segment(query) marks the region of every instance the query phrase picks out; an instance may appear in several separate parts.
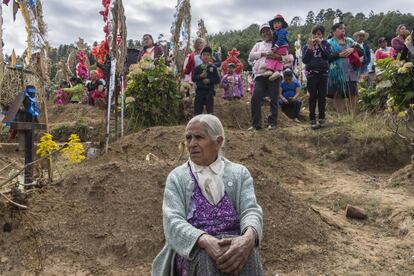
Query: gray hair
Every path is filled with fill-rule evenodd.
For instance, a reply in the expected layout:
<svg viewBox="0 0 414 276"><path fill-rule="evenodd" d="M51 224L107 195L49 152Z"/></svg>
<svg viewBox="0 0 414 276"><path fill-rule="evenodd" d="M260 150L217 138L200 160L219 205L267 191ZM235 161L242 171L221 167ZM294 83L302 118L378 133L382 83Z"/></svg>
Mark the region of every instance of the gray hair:
<svg viewBox="0 0 414 276"><path fill-rule="evenodd" d="M198 44L196 43L198 42L202 42L203 44L207 44L206 43L205 39L204 39L200 37L196 38L194 41L194 45Z"/></svg>
<svg viewBox="0 0 414 276"><path fill-rule="evenodd" d="M213 115L209 114L202 114L194 117L188 122L187 127L192 124L195 123L200 123L204 128L211 139L215 140L219 137L223 137L223 142L221 146L221 148L223 147L225 143L225 138L224 129L222 124L219 118ZM220 155L221 153L221 149L220 150Z"/></svg>

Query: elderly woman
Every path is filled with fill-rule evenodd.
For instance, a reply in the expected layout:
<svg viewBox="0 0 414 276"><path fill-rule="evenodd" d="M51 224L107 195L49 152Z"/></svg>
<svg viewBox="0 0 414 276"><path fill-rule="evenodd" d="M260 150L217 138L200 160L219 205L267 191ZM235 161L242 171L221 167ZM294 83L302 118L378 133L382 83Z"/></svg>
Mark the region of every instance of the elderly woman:
<svg viewBox="0 0 414 276"><path fill-rule="evenodd" d="M250 276L263 275L257 247L262 237L262 209L257 203L253 186L253 180L248 170L243 166L232 162L224 158L222 151L225 141L224 129L219 119L213 115L204 114L197 116L190 120L185 131L186 145L191 158L182 165L174 169L168 176L165 189L163 203L163 219L166 244L154 261L152 269L152 276L162 276L225 275L224 273Z"/></svg>
<svg viewBox="0 0 414 276"><path fill-rule="evenodd" d="M254 91L251 100L252 125L249 130L261 130L261 108L265 97L270 97L270 114L268 118L268 129L275 129L277 124L277 113L280 79L272 80L265 76L264 76L267 70L266 63L266 59L276 59L282 62L282 57L272 51L273 45L272 41L273 35L269 24L267 23L260 26L260 34L263 40L255 44L249 55L249 63L253 64L254 84Z"/></svg>
<svg viewBox="0 0 414 276"><path fill-rule="evenodd" d="M146 58L154 60L163 56L164 52L163 48L159 45L155 44L153 38L150 34L145 34L143 37L142 41L143 45L143 49L138 56L138 62L141 60Z"/></svg>
<svg viewBox="0 0 414 276"><path fill-rule="evenodd" d="M347 112L352 114L356 113L357 105L358 88L357 83L359 76L359 67L352 63L351 55L354 55L354 51L358 51L358 59L360 67L361 65L359 57L363 55L363 50L356 44L352 38L346 36L346 28L342 21L333 25L331 30L332 32L332 37L328 41L331 47L330 65L328 83L328 97L333 98L334 107L337 112L341 114Z"/></svg>
<svg viewBox="0 0 414 276"><path fill-rule="evenodd" d="M408 36L410 33L410 32L405 24L401 24L397 27L396 32L396 37L394 37L391 41L391 46L395 51L395 55L402 53L405 47L405 41Z"/></svg>
<svg viewBox="0 0 414 276"><path fill-rule="evenodd" d="M203 38L197 38L194 42L194 51L188 55L185 59L183 67L183 78L185 82L193 83L191 79L192 75L195 70L195 68L203 63L201 59L201 52L207 44Z"/></svg>

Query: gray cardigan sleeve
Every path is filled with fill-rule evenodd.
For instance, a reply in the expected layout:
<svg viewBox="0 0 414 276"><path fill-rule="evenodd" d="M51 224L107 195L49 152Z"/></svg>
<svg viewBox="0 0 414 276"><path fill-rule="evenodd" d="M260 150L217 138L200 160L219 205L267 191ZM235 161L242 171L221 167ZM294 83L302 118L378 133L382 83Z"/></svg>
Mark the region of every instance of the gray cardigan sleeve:
<svg viewBox="0 0 414 276"><path fill-rule="evenodd" d="M241 232L244 233L248 227L253 227L257 234L258 243L260 243L262 239L263 219L263 212L261 207L257 202L254 189L253 183L253 179L250 174L247 168L243 167L242 178L243 180L241 189L240 202L240 216Z"/></svg>
<svg viewBox="0 0 414 276"><path fill-rule="evenodd" d="M198 238L205 232L194 227L186 221L185 190L185 185L178 180L180 180L177 174L173 170L167 178L163 203L163 220L165 236L167 242L172 248L176 252L180 255L189 259L191 259L191 254L196 245Z"/></svg>

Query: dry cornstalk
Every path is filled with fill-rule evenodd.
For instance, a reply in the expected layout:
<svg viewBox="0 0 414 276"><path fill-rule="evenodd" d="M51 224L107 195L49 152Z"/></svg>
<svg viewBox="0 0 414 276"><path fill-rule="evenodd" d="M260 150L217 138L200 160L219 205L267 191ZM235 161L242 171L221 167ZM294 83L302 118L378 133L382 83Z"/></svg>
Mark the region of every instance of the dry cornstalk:
<svg viewBox="0 0 414 276"><path fill-rule="evenodd" d="M173 24L171 30L172 36L173 34L172 40L174 47L173 60L175 61L179 55L180 45L181 29L184 24L185 31L187 36L187 42L185 52L185 56L189 52L191 40L191 7L190 0L183 0L177 7L176 20Z"/></svg>
<svg viewBox="0 0 414 276"><path fill-rule="evenodd" d="M0 168L0 172L2 172L7 169L11 166L16 164L13 160L10 164L5 167L1 169Z"/></svg>
<svg viewBox="0 0 414 276"><path fill-rule="evenodd" d="M4 198L9 202L18 207L24 209L28 209L28 207L15 202L9 198L4 194L0 192L0 195Z"/></svg>
<svg viewBox="0 0 414 276"><path fill-rule="evenodd" d="M63 150L66 146L63 146L58 150L51 153L43 157L32 162L27 164L17 172L10 178L4 182L0 184L0 188L5 186L11 182L11 181L17 177L23 172L26 167L31 166L42 161L43 160L51 158L53 154L59 153L59 152Z"/></svg>

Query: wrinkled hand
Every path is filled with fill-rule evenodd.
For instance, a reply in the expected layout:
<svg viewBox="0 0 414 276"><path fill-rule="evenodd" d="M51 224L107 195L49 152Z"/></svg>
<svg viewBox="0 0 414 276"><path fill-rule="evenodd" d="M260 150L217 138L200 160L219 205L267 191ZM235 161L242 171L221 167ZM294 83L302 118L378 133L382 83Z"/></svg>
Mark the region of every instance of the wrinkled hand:
<svg viewBox="0 0 414 276"><path fill-rule="evenodd" d="M229 248L230 242L222 243L220 245L220 240L214 237L207 234L203 234L199 239L197 245L201 248L205 250L206 250L207 254L215 261L217 261L219 257L221 257Z"/></svg>
<svg viewBox="0 0 414 276"><path fill-rule="evenodd" d="M203 83L206 85L208 85L210 82L210 80L208 79L203 79Z"/></svg>
<svg viewBox="0 0 414 276"><path fill-rule="evenodd" d="M348 57L354 52L354 48L349 48L344 50L340 53L340 57Z"/></svg>
<svg viewBox="0 0 414 276"><path fill-rule="evenodd" d="M216 262L218 268L221 272L236 275L242 270L246 263L250 254L253 249L255 245L255 234L253 229L249 228L243 236L238 237L230 239L223 239L219 241L219 245L225 246L229 244L230 246L226 252L221 256L220 256Z"/></svg>

